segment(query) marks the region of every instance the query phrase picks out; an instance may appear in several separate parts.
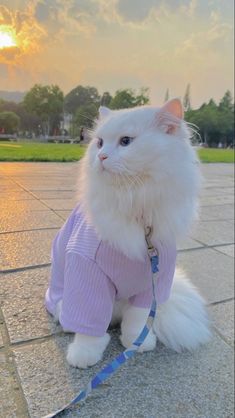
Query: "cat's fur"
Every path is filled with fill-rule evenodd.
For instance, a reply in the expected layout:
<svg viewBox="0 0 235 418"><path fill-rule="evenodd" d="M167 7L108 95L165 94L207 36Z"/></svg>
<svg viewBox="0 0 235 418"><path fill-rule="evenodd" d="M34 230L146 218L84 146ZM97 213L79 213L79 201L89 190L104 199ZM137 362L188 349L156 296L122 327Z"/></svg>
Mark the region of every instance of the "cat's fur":
<svg viewBox="0 0 235 418"><path fill-rule="evenodd" d="M199 163L195 153L190 144L190 132L183 118L183 110L179 99L174 99L160 108L146 106L116 111L100 108L100 116L85 157L81 164L79 200L101 239L107 241L132 259L143 259L146 252L145 227L150 225L153 229L153 239L176 240L185 235L197 211L197 198L200 181ZM177 351L185 348L190 350L207 341L210 335L207 316L203 300L187 279L176 273L170 297L168 301L159 307L153 330L146 339L140 351L154 350L157 338L169 347ZM108 333L101 337L86 336L77 333L73 342L69 347L67 358L71 365L83 368L94 364L101 359L109 340ZM148 309L139 308L129 305L125 300L117 303L114 309L113 321L117 320L121 321L121 341L125 347L131 344L144 325L148 314ZM121 137L135 138L128 146L121 146L119 142ZM102 138L103 144L101 148L96 147L98 138Z"/></svg>

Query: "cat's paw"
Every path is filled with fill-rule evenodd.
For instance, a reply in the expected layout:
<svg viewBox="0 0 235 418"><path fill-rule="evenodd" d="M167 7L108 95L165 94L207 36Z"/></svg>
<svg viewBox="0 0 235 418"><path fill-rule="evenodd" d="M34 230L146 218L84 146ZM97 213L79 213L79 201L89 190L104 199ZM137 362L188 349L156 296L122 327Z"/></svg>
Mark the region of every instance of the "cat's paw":
<svg viewBox="0 0 235 418"><path fill-rule="evenodd" d="M149 314L149 309L134 307L136 306L129 305L129 307L125 310L122 321L121 328L122 334L120 338L123 346L127 348L131 346L133 342L134 342L141 332L145 325ZM150 351L154 349L156 345L156 335L154 334L151 328L142 345L139 347L138 352Z"/></svg>
<svg viewBox="0 0 235 418"><path fill-rule="evenodd" d="M77 333L75 336L74 341L69 345L67 355L67 360L70 365L74 367L82 368L86 368L95 364L102 359L103 353L110 340L110 336L107 334L101 337L95 337L83 335Z"/></svg>
<svg viewBox="0 0 235 418"><path fill-rule="evenodd" d="M88 350L83 347L77 346L76 344L72 343L71 343L68 348L67 356L67 360L70 365L74 367L83 368L87 368L87 367L95 365L97 362L101 360L103 352L97 352L97 350L93 349L90 346Z"/></svg>
<svg viewBox="0 0 235 418"><path fill-rule="evenodd" d="M154 350L154 349L156 345L156 335L152 332L154 331L150 330L142 345L138 348L138 352L143 352L150 351ZM135 340L138 336L136 333L136 335L129 333L131 334L127 334L123 333L120 338L121 341L123 346L127 348L130 347Z"/></svg>

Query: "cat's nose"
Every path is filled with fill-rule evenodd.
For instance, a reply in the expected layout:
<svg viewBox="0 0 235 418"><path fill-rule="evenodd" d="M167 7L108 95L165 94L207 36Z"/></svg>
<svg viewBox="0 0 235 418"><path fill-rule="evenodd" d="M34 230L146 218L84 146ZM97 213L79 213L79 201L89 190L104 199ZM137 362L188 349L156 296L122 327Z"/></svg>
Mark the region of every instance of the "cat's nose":
<svg viewBox="0 0 235 418"><path fill-rule="evenodd" d="M108 155L104 153L99 153L98 156L100 160L101 161L102 161L108 158Z"/></svg>

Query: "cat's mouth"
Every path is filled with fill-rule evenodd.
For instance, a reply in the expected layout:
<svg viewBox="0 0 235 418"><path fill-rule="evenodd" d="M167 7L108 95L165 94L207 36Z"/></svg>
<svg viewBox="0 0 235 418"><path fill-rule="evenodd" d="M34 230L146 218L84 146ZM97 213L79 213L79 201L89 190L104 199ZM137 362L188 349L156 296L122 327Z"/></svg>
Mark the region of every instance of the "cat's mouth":
<svg viewBox="0 0 235 418"><path fill-rule="evenodd" d="M102 161L99 165L99 172L102 173L107 173L112 174L112 171L109 167L105 166L105 165Z"/></svg>

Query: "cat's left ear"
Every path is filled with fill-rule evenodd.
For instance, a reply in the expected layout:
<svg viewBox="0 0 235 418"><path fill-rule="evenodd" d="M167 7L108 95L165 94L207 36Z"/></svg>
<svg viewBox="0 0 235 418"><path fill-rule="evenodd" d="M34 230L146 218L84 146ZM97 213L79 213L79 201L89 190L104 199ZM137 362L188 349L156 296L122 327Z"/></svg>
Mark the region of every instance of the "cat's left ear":
<svg viewBox="0 0 235 418"><path fill-rule="evenodd" d="M101 120L106 118L111 114L111 110L104 106L100 106L99 109L99 117Z"/></svg>
<svg viewBox="0 0 235 418"><path fill-rule="evenodd" d="M174 134L180 126L182 120L184 116L184 112L182 104L180 100L181 99L176 98L167 102L163 107L158 110L157 115L157 125L166 133L170 134Z"/></svg>

